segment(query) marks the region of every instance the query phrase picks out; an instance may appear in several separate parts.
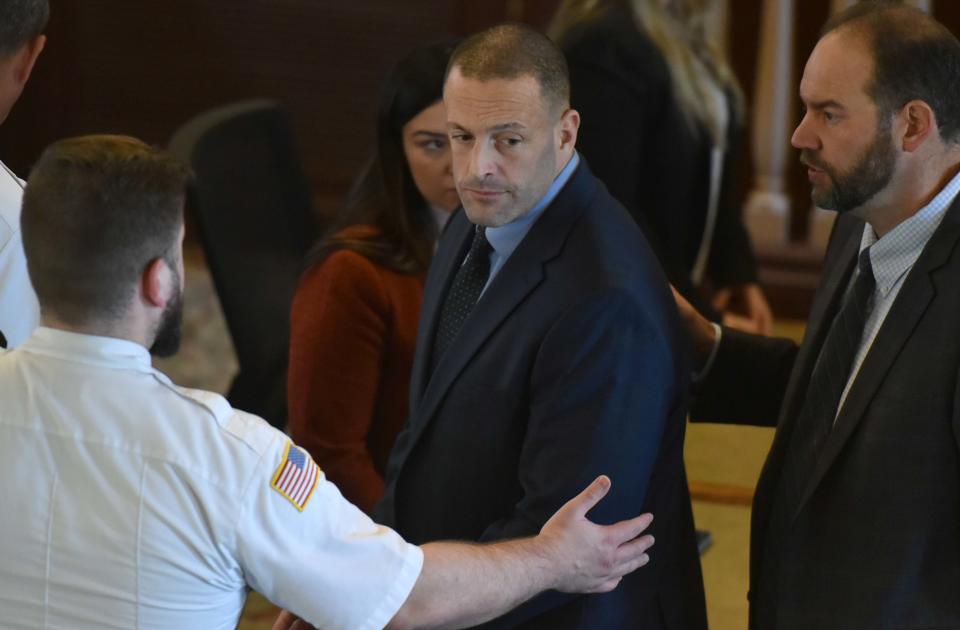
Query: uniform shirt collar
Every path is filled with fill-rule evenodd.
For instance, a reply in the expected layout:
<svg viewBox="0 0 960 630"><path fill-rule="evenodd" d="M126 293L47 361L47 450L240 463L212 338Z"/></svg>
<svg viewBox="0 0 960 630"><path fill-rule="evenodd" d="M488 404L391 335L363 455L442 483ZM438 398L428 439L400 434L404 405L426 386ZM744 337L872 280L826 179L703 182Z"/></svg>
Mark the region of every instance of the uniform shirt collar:
<svg viewBox="0 0 960 630"><path fill-rule="evenodd" d="M877 288L882 296L886 297L899 280L913 265L945 215L947 210L960 190L960 172L928 203L915 214L902 222L882 237L878 239L873 227L866 223L861 241L860 252L870 246L870 257Z"/></svg>
<svg viewBox="0 0 960 630"><path fill-rule="evenodd" d="M123 369L134 369L142 371L152 371L151 356L148 350L138 343L123 339L78 333L42 326L37 328L19 349L25 352L44 355L75 362L104 367Z"/></svg>
<svg viewBox="0 0 960 630"><path fill-rule="evenodd" d="M580 159L575 151L571 158L554 180L546 193L534 206L529 212L509 223L499 227L485 229L486 238L495 252L505 259L510 256L542 213L553 201L568 181L576 169Z"/></svg>

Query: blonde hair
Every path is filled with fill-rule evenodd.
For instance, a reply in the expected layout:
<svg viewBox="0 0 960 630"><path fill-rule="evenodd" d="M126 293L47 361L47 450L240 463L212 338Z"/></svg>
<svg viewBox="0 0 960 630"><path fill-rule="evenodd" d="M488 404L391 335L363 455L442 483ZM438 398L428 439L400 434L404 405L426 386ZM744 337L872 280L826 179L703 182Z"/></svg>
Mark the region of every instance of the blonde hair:
<svg viewBox="0 0 960 630"><path fill-rule="evenodd" d="M738 83L720 51L707 35L706 24L710 0L615 0L564 0L554 17L549 28L550 37L559 42L576 26L599 18L618 3L629 7L637 27L649 37L663 56L670 75L673 94L691 129L701 124L708 130L716 145L726 145L726 129L722 121L726 119L711 94L716 85L732 96L733 104L731 119L736 120L742 116L743 98Z"/></svg>

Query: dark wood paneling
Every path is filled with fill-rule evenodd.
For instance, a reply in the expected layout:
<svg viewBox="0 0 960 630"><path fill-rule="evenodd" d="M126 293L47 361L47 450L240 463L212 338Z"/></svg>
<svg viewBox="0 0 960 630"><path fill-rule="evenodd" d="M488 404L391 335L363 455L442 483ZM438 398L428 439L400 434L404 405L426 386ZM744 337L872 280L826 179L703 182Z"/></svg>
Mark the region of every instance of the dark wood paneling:
<svg viewBox="0 0 960 630"><path fill-rule="evenodd" d="M376 92L384 75L399 56L419 43L470 33L513 16L539 26L545 25L559 0L355 0L168 0L162 3L121 0L52 0L52 19L48 31L48 45L20 102L0 131L0 155L19 172L25 174L44 146L56 139L76 134L110 132L134 135L152 143L165 144L177 127L195 114L235 100L266 97L281 100L289 110L300 143L308 176L326 212L336 205L371 148Z"/></svg>
<svg viewBox="0 0 960 630"><path fill-rule="evenodd" d="M329 0L168 0L164 2L131 2L127 0L55 0L48 45L20 102L0 132L0 153L23 173L45 144L61 136L95 132L122 132L164 145L177 127L198 112L238 99L265 97L280 99L288 107L301 145L308 174L320 195L342 192L371 146L375 95L381 79L397 57L418 43L452 35L459 5L447 0L364 0L352 3Z"/></svg>
<svg viewBox="0 0 960 630"><path fill-rule="evenodd" d="M742 84L748 107L755 103L756 70L762 17L760 0L731 0L731 19L730 52L732 68ZM791 88L792 94L796 94L804 65L818 38L819 31L829 14L829 0L804 0L795 4L795 36L793 52L794 84ZM805 242L810 202L809 187L804 170L794 155L789 159L786 181L787 193L791 200L793 211L790 233L792 242ZM754 170L751 135L752 130L746 127L740 137L741 152L737 172L737 198L745 200L754 184ZM798 117L794 116L793 122L798 122ZM794 112L800 111L795 107Z"/></svg>
<svg viewBox="0 0 960 630"><path fill-rule="evenodd" d="M799 85L807 59L818 41L820 30L830 16L830 0L803 0L795 4L794 78L796 83L793 87L794 101L794 126L799 123ZM789 168L787 176L787 185L792 205L791 240L796 243L804 243L807 239L811 206L810 186L805 169L799 161L799 152L794 152L793 159L789 160Z"/></svg>

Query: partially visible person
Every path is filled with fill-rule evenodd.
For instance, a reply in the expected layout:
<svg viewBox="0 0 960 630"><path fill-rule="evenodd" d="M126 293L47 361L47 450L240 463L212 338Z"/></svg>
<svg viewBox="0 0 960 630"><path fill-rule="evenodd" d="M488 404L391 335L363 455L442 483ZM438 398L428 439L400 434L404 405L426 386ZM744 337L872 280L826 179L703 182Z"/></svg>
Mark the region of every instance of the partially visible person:
<svg viewBox="0 0 960 630"><path fill-rule="evenodd" d="M831 18L810 55L798 90L805 111L791 139L807 169L814 204L838 212L802 345L713 326L682 300L678 300L704 367L691 415L700 420L776 425L776 434L756 487L751 520L750 591L751 630L837 630L887 628L960 628L960 343L960 101L955 97L960 78L960 41L932 17L916 8L888 2L861 2Z"/></svg>
<svg viewBox="0 0 960 630"><path fill-rule="evenodd" d="M407 417L409 382L425 276L440 231L459 201L453 181L442 94L443 75L454 41L421 47L404 57L392 71L382 89L378 103L376 153L357 182L344 213L311 254L293 302L288 383L289 431L294 439L307 449L348 499L368 513L383 493L385 464L395 438Z"/></svg>
<svg viewBox="0 0 960 630"><path fill-rule="evenodd" d="M645 233L673 286L711 319L748 331L770 334L773 316L759 284L750 241L733 196L736 139L743 119L742 95L732 72L706 35L706 17L713 0L564 0L551 25L551 34L564 48L570 67L573 106L584 116L578 147L613 195L624 204ZM706 284L715 291L710 302L702 295Z"/></svg>
<svg viewBox="0 0 960 630"><path fill-rule="evenodd" d="M573 597L549 593L492 622L493 627L550 628L633 628L697 630L706 626L702 581L682 460L689 375L676 310L659 265L629 214L604 188L575 150L580 115L569 107L569 82L563 54L547 37L521 24L507 24L488 29L464 41L452 55L444 88L454 176L465 211L454 214L444 233L427 277L410 390L410 417L389 457L385 496L373 513L410 540L502 540L534 534L572 491L604 470L619 489L594 515L601 522L616 521L640 506L657 514L658 551L646 571L628 577L615 595Z"/></svg>
<svg viewBox="0 0 960 630"><path fill-rule="evenodd" d="M306 452L260 418L234 409L217 394L178 387L151 366L151 353L168 356L178 348L182 307L184 207L187 170L168 155L127 136L92 136L58 141L43 153L30 176L24 200L23 233L29 272L42 306L42 325L17 349L0 351L0 605L4 624L14 627L234 628L250 587L318 627L336 629L473 625L501 613L543 590L602 592L614 589L622 576L646 563L651 537L639 536L652 519L648 514L609 526L594 525L585 516L610 489L610 480L602 476L560 509L535 536L489 546L446 543L416 547L375 523L341 496Z"/></svg>
<svg viewBox="0 0 960 630"><path fill-rule="evenodd" d="M20 214L24 183L4 164L0 161L0 347L12 347L20 344L36 326L39 320L39 306L28 277L20 232ZM49 18L48 0L6 0L0 4L0 125L4 122L18 99L32 72L33 67L45 44L46 39L43 33Z"/></svg>

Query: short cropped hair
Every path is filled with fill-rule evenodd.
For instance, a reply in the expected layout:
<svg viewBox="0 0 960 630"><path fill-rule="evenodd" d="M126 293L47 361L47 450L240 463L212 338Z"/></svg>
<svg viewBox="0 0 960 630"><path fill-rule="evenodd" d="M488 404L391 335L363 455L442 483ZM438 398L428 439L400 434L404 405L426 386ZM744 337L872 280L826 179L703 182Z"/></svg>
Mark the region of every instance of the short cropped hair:
<svg viewBox="0 0 960 630"><path fill-rule="evenodd" d="M933 109L942 140L951 144L960 141L960 100L955 93L960 81L960 41L945 27L922 10L890 1L877 0L857 4L833 17L824 27L822 35L843 29L864 38L874 59L874 74L866 90L880 110L882 116L888 117L912 100L922 100Z"/></svg>
<svg viewBox="0 0 960 630"><path fill-rule="evenodd" d="M30 278L39 300L42 312L52 314L65 323L76 325L116 321L123 316L144 270L152 260L163 257L171 266L177 259L178 238L182 227L189 170L168 154L131 137L102 135L72 138L56 142L44 151L29 177L24 195L21 219L22 237Z"/></svg>
<svg viewBox="0 0 960 630"><path fill-rule="evenodd" d="M17 51L26 43L43 32L49 19L49 5L48 0L3 0L0 4L0 56L7 56Z"/></svg>
<svg viewBox="0 0 960 630"><path fill-rule="evenodd" d="M455 67L465 77L484 81L496 79L513 79L531 75L537 80L544 98L552 105L558 108L569 107L570 95L569 72L565 56L558 46L545 35L521 23L507 23L495 26L475 34L463 41L453 52L447 70L447 78Z"/></svg>

